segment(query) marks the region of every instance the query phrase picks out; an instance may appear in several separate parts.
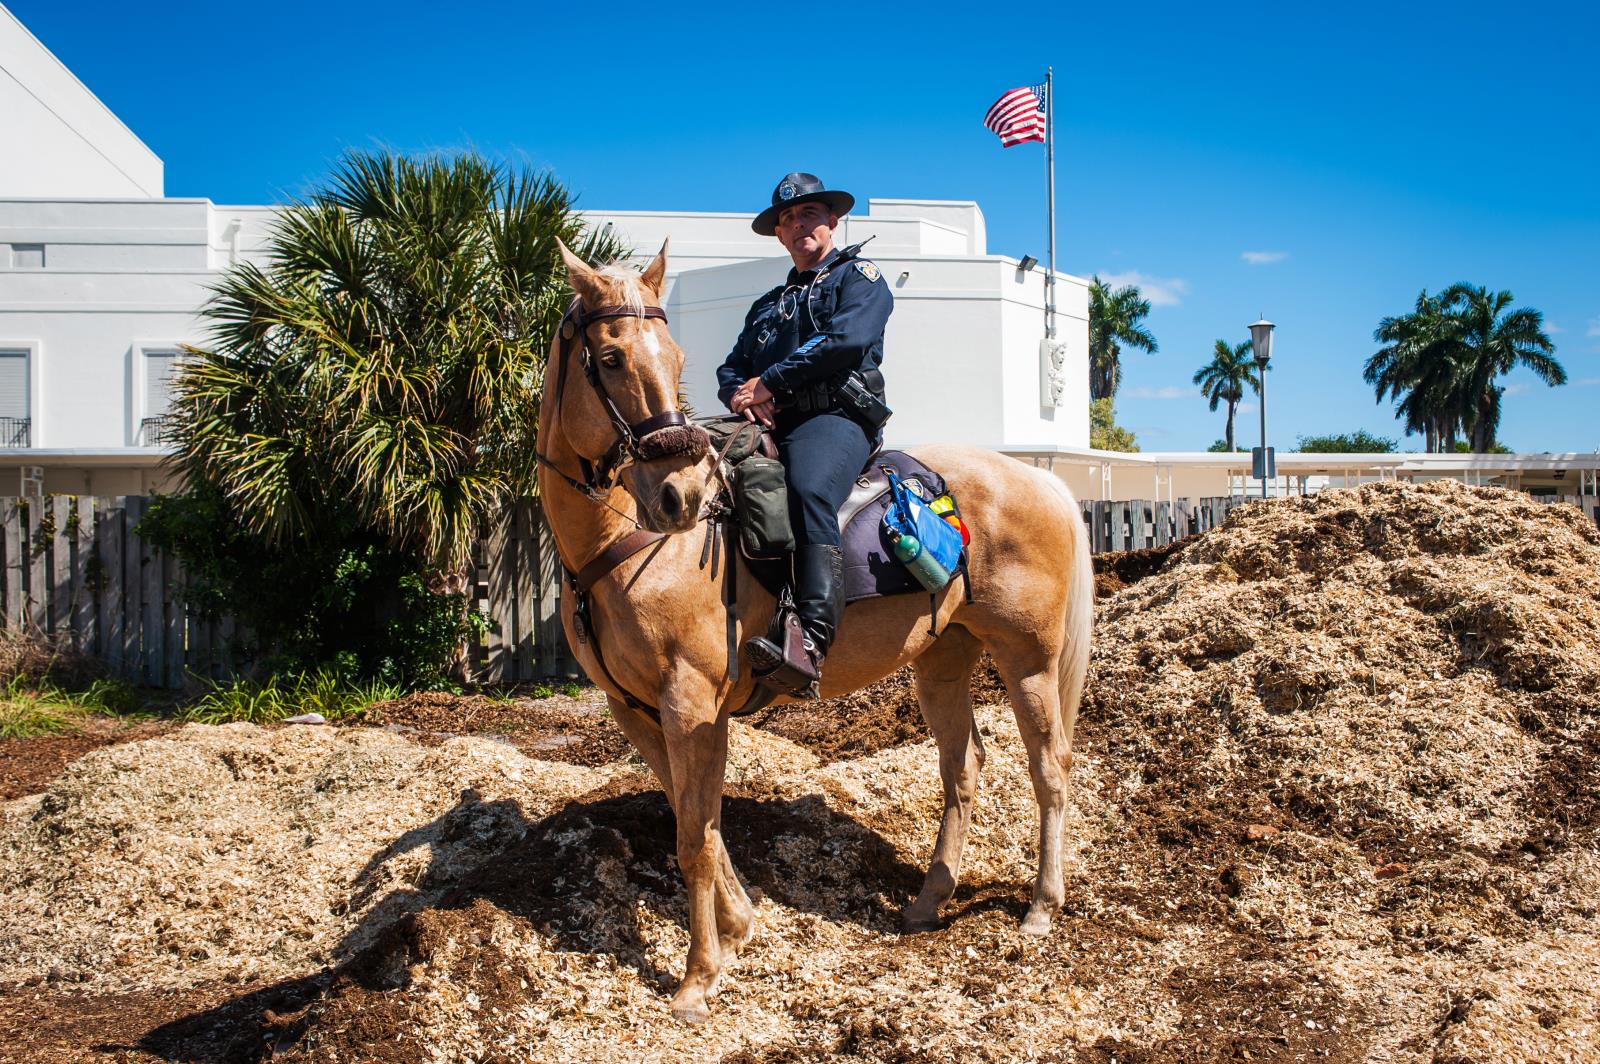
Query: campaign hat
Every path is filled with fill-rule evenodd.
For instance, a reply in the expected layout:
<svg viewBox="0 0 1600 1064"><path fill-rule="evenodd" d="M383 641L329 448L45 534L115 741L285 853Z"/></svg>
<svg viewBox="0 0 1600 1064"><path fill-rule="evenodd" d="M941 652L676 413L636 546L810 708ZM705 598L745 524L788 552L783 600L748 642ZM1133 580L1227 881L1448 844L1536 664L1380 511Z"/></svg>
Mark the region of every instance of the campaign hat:
<svg viewBox="0 0 1600 1064"><path fill-rule="evenodd" d="M842 216L851 210L856 200L850 193L838 190L827 190L819 178L810 173L794 172L785 176L773 190L769 207L756 216L752 223L753 232L766 236L773 236L779 214L788 207L809 202L822 202L835 214Z"/></svg>

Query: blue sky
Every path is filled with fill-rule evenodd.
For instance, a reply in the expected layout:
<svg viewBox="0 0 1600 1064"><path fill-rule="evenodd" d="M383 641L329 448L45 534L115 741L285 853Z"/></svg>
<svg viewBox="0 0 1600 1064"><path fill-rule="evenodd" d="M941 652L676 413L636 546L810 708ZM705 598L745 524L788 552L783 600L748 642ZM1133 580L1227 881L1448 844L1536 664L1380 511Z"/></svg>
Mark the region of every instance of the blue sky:
<svg viewBox="0 0 1600 1064"><path fill-rule="evenodd" d="M1597 450L1600 433L1600 77L1594 75L1600 16L1590 4L1044 5L1031 11L968 5L730 5L358 2L215 4L5 0L12 11L165 160L167 194L243 203L276 202L303 192L345 148L383 144L406 151L469 146L551 168L592 208L755 211L784 171L806 168L859 196L976 199L986 214L991 252L1044 255L1041 147L1001 149L979 120L996 95L1057 69L1058 265L1139 283L1156 304L1149 322L1161 352L1128 354L1118 414L1149 450L1201 449L1221 435L1223 414L1209 412L1189 380L1219 337L1237 342L1260 313L1280 324L1269 392L1272 442L1287 449L1295 435L1364 429L1399 438L1399 426L1359 378L1379 318L1408 309L1419 290L1462 280L1504 289L1544 313L1572 383L1552 391L1524 371L1511 375L1500 437L1518 450ZM1240 441L1256 443L1254 407L1241 416Z"/></svg>

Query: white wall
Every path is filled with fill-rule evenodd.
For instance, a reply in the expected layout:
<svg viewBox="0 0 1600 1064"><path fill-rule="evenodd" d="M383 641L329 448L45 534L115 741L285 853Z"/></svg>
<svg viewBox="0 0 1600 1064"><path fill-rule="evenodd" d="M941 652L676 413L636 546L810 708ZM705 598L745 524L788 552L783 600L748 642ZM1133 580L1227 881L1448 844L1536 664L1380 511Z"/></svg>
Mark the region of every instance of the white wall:
<svg viewBox="0 0 1600 1064"><path fill-rule="evenodd" d="M1018 278L1015 263L999 257L904 257L872 255L896 298L895 310L886 329L884 367L888 403L896 411L885 440L903 446L944 440L987 446L1042 445L1087 447L1087 289L1081 280L1058 274L1058 331L1070 341L1067 366L1068 396L1059 410L1041 407L1038 344L1043 335L1043 277L1035 273ZM680 275L667 307L675 339L686 352L685 393L700 413L721 412L716 396L715 371L732 348L752 301L785 278L790 264L786 258L729 265Z"/></svg>
<svg viewBox="0 0 1600 1064"><path fill-rule="evenodd" d="M0 240L44 244L47 258L44 269L0 269L0 345L32 348L32 447L117 450L138 445L143 409L142 350L203 342L206 328L197 313L219 271L235 260L260 260L276 211L262 206L214 205L203 199L76 199L0 199ZM887 437L900 445L951 439L986 446L1087 446L1086 394L1069 394L1061 409L1041 408L1037 344L1043 333L1043 273L1019 273L1011 259L966 253L977 239L952 224L983 225L976 204L932 204L933 221L914 217L915 203L895 201L887 218L865 213L840 232L840 243L878 234L868 249L898 301L887 332L885 365L890 405L897 411ZM751 233L748 214L675 214L667 212L590 212L589 223L611 222L627 242L648 256L670 235L672 285L665 299L675 337L688 355L685 389L701 413L718 412L714 371L732 347L752 300L785 278L791 263L776 240ZM1059 276L1060 329L1071 347L1066 379L1086 383L1086 290L1081 280Z"/></svg>
<svg viewBox="0 0 1600 1064"><path fill-rule="evenodd" d="M0 200L0 243L27 241L46 245L44 269L0 269L0 346L28 346L31 350L32 448L122 449L137 444L140 419L157 413L143 410L141 350L199 342L204 335L198 312L216 275L212 266L225 264L228 250L213 251L213 206L206 200ZM258 227L272 215L267 208L219 209L240 213Z"/></svg>
<svg viewBox="0 0 1600 1064"><path fill-rule="evenodd" d="M5 8L0 5L0 149L0 197L162 196L163 163Z"/></svg>

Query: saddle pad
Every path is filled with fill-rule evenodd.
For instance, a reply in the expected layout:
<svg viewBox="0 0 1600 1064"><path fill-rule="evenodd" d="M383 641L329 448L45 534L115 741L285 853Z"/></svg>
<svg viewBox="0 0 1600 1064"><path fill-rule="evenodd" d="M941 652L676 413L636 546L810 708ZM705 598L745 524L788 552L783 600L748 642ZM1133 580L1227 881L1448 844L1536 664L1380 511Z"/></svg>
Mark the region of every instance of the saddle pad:
<svg viewBox="0 0 1600 1064"><path fill-rule="evenodd" d="M943 477L902 451L884 451L874 455L869 464L856 481L849 496L840 509L841 538L847 603L869 598L915 592L927 594L908 569L894 557L883 531L883 518L890 501L888 480L883 467L892 468L902 480L914 482L924 489L927 500L935 498L947 491ZM776 596L789 581L790 569L788 558L766 561L744 559L748 570L768 592Z"/></svg>
<svg viewBox="0 0 1600 1064"><path fill-rule="evenodd" d="M883 451L874 457L841 510L841 535L844 561L845 595L847 603L863 599L913 592L926 593L907 567L895 558L883 528L883 517L890 503L888 479L883 470L887 467L903 480L922 489L924 499L931 500L946 492L946 484L942 477L905 452Z"/></svg>

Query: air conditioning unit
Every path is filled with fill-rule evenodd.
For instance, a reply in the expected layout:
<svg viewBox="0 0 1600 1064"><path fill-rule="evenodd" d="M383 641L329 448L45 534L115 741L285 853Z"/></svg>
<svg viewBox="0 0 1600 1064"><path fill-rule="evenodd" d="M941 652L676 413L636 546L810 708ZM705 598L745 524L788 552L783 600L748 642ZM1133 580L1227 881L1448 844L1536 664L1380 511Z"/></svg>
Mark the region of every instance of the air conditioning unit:
<svg viewBox="0 0 1600 1064"><path fill-rule="evenodd" d="M43 492L44 468L37 466L22 466L20 471L21 475L20 495L24 497L37 498L42 498Z"/></svg>

